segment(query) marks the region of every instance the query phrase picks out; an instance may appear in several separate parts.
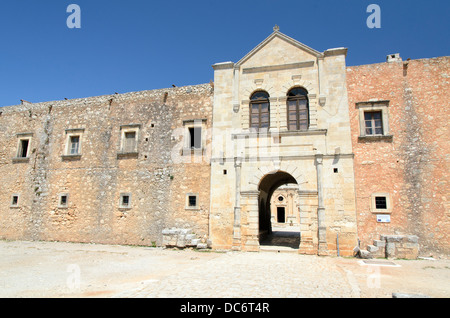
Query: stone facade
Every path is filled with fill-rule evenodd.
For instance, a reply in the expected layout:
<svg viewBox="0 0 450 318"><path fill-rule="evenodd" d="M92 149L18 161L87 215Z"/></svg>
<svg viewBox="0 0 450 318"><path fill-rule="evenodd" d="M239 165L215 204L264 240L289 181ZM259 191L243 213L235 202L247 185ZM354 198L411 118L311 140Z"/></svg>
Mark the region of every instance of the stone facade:
<svg viewBox="0 0 450 318"><path fill-rule="evenodd" d="M363 248L382 235L417 235L422 254L449 255L450 249L449 228L449 149L448 134L449 110L448 106L449 78L449 57L402 61L397 54L396 59L377 64L347 67L347 80L353 148L355 156L355 179L358 220L358 235ZM383 114L383 133L378 136L364 136L361 129L364 125L362 118L365 111L381 110ZM374 199L378 196L387 198L387 209L376 209Z"/></svg>
<svg viewBox="0 0 450 318"><path fill-rule="evenodd" d="M210 168L208 157L210 142L207 134L211 124L213 89L210 84L123 94L119 94L81 99L2 107L0 119L0 169L2 188L0 195L0 237L6 239L49 240L122 244L162 244L162 229L173 227L190 228L195 233L201 236L208 234ZM188 125L202 126L203 142L200 149L190 150L187 143ZM19 153L20 141L29 138L27 154ZM189 193L196 197L195 206L189 206Z"/></svg>
<svg viewBox="0 0 450 318"><path fill-rule="evenodd" d="M299 254L351 255L357 245L374 255L405 252L410 258L421 253L449 254L448 175L448 57L403 62L398 55L391 56L386 63L346 67L347 48L338 48L319 52L285 35L274 27L274 32L239 61L214 64L214 83L183 87L33 104L23 101L21 105L0 108L0 239L45 240L227 249L258 251L261 239L272 231L271 225L276 216L277 196L286 194L285 223L298 226L301 235ZM405 245L386 248L393 234L406 237Z"/></svg>
<svg viewBox="0 0 450 318"><path fill-rule="evenodd" d="M272 196L270 201L271 217L271 223L280 226L296 226L296 227L300 225L300 200L299 196L298 185L295 184L289 185L290 184L281 186L275 190Z"/></svg>
<svg viewBox="0 0 450 318"><path fill-rule="evenodd" d="M276 28L273 33L238 62L227 62L214 65L213 145L211 163L211 204L210 233L213 247L258 250L260 238L270 231L270 212L269 203L273 192L279 186L286 183L297 183L300 196L300 216L301 236L300 253L336 254L338 233L340 237L341 255L350 255L357 241L352 144L351 143L347 97L345 57L347 50L342 48L319 52L281 33ZM298 87L305 89L308 95L309 113L307 129L288 129L288 96L291 90ZM270 123L266 129L253 129L251 122L252 95L256 92L267 94L270 105ZM225 169L230 172L226 176L221 172Z"/></svg>

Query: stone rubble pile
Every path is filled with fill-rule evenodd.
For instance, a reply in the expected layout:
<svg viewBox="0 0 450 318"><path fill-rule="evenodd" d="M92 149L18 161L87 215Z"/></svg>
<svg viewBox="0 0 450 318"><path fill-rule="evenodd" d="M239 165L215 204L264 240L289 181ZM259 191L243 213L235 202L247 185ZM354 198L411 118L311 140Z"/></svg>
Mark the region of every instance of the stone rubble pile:
<svg viewBox="0 0 450 318"><path fill-rule="evenodd" d="M181 248L189 248L206 249L211 248L211 242L205 237L199 238L191 229L173 228L168 229L164 229L162 232L163 236L163 244L162 242L163 247L170 248L174 247Z"/></svg>
<svg viewBox="0 0 450 318"><path fill-rule="evenodd" d="M366 259L375 258L386 258L409 259L417 259L419 251L418 236L412 235L381 235L379 240L374 240L374 245L368 245L366 250L363 250L356 246L354 250L356 256Z"/></svg>

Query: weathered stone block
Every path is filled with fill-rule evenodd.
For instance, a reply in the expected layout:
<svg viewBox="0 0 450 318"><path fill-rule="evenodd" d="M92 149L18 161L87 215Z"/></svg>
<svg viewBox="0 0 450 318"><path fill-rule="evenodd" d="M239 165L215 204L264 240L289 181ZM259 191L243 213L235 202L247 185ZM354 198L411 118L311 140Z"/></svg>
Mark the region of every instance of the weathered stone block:
<svg viewBox="0 0 450 318"><path fill-rule="evenodd" d="M370 252L369 252L366 250L360 250L359 254L361 258L365 259L369 259L373 258L373 257Z"/></svg>

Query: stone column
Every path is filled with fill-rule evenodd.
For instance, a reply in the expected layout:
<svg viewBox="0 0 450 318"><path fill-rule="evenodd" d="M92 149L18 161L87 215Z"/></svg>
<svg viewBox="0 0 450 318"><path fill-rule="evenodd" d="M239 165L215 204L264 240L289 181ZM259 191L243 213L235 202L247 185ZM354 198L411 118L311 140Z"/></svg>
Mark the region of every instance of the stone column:
<svg viewBox="0 0 450 318"><path fill-rule="evenodd" d="M299 218L300 233L301 241L300 239L299 252L300 254L317 255L317 245L314 243L313 234L311 223L312 223L310 215L310 205L311 197L316 198L314 197L318 194L306 193L299 188L297 191L299 202L298 214Z"/></svg>
<svg viewBox="0 0 450 318"><path fill-rule="evenodd" d="M245 234L243 238L243 245L246 251L259 251L259 205L258 201L259 195L259 191L246 191L241 193L245 202L246 223L245 226L246 227Z"/></svg>
<svg viewBox="0 0 450 318"><path fill-rule="evenodd" d="M316 154L317 183L318 199L318 207L317 211L318 217L318 238L319 242L318 251L318 255L327 255L328 253L327 248L326 233L325 216L325 212L323 190L323 154Z"/></svg>
<svg viewBox="0 0 450 318"><path fill-rule="evenodd" d="M235 186L235 203L234 212L233 235L233 239L232 250L240 250L241 246L241 208L240 204L241 180L241 173L242 159L239 157L235 157L235 179L236 177Z"/></svg>

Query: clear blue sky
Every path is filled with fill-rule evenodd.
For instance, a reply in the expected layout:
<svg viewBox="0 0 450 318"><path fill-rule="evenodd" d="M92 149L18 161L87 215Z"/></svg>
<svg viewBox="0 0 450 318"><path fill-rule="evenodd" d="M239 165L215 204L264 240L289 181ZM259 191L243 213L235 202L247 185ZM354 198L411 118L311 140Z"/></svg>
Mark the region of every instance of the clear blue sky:
<svg viewBox="0 0 450 318"><path fill-rule="evenodd" d="M84 97L170 87L174 84L178 86L207 83L214 78L211 64L227 61L237 61L272 33L274 24L279 25L281 32L319 51L337 47L348 47L347 65L358 65L384 62L387 54L398 53L404 58L416 59L449 55L450 51L450 1L446 0L370 0L323 0L319 1L285 0L193 0L189 1L119 0L2 0L0 4L0 106L20 104L20 99L37 102ZM367 6L373 2L381 7L381 29L369 29L366 24ZM66 8L73 2L81 7L81 29L69 29L66 24L67 16Z"/></svg>

